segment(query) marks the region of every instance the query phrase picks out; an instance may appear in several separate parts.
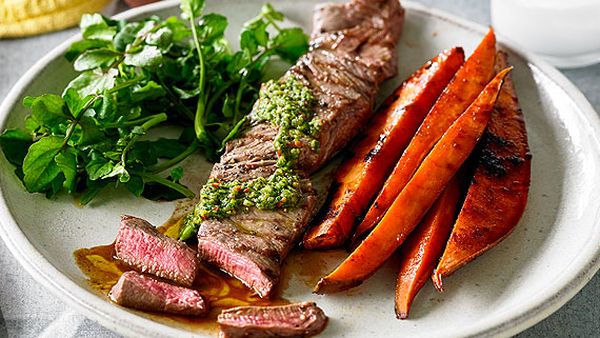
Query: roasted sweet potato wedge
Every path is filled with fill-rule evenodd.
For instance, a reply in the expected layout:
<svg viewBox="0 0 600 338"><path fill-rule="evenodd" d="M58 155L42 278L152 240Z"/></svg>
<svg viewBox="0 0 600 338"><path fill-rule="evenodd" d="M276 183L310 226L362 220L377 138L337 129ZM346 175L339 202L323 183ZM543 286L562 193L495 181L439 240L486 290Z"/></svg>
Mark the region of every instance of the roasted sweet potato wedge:
<svg viewBox="0 0 600 338"><path fill-rule="evenodd" d="M394 201L380 222L360 245L330 274L319 281L315 289L315 293L327 293L341 291L358 285L373 274L393 253L400 246L421 220L448 183L471 153L485 129L504 78L511 69L505 69L498 74L484 89L471 105L467 109L450 127L424 160L412 178Z"/></svg>
<svg viewBox="0 0 600 338"><path fill-rule="evenodd" d="M427 116L408 146L378 195L375 199L364 218L355 231L353 242L365 235L375 226L398 195L411 178L425 157L448 128L465 110L478 95L494 75L494 61L496 52L495 45L496 41L494 33L491 29L473 53L467 60L441 95Z"/></svg>
<svg viewBox="0 0 600 338"><path fill-rule="evenodd" d="M454 48L443 52L424 65L407 79L384 103L378 110L371 125L369 125L352 149L353 155L345 160L336 174L337 188L323 219L306 233L302 245L308 249L326 249L341 246L350 236L357 217L361 216L376 192L380 189L391 168L398 160L407 145L433 104L464 61L464 53L462 48Z"/></svg>
<svg viewBox="0 0 600 338"><path fill-rule="evenodd" d="M522 112L519 105L512 80L509 76L505 82L500 93L479 150L476 154L477 162L473 179L445 250L433 276L435 287L442 291L442 278L448 276L462 266L496 245L512 232L522 215L526 205L530 181L531 161L526 130ZM498 53L496 69L502 69L508 65L506 53Z"/></svg>
<svg viewBox="0 0 600 338"><path fill-rule="evenodd" d="M395 296L395 309L396 315L400 320L408 317L410 307L414 298L430 277L437 263L447 241L456 215L457 205L460 198L460 184L456 175L448 184L438 199L428 212L419 226L415 229L401 249L401 261L397 280Z"/></svg>

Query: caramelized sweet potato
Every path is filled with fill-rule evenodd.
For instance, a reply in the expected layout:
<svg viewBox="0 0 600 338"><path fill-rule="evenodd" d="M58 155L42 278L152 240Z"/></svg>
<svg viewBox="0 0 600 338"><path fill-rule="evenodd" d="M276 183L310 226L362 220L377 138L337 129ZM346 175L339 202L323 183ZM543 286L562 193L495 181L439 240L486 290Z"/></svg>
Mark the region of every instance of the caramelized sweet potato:
<svg viewBox="0 0 600 338"><path fill-rule="evenodd" d="M455 176L450 182L420 224L409 237L407 241L401 249L401 262L397 280L395 296L395 308L396 316L400 319L407 318L412 301L431 275L435 267L447 241L453 224L457 209L457 205L460 198L459 179Z"/></svg>
<svg viewBox="0 0 600 338"><path fill-rule="evenodd" d="M511 233L523 214L527 201L530 179L531 156L529 150L526 130L522 113L511 78L507 78L500 93L488 127L477 155L477 166L463 206L456 221L446 248L433 276L434 283L438 289L442 291L442 278L448 276L462 266L496 245ZM497 70L507 66L506 54L500 52L497 57Z"/></svg>
<svg viewBox="0 0 600 338"><path fill-rule="evenodd" d="M378 195L366 214L364 219L356 229L353 242L367 233L375 226L411 178L425 157L447 129L465 110L478 95L494 75L494 61L496 52L494 31L490 30L473 53L458 71L453 79L444 91L427 116L408 146Z"/></svg>
<svg viewBox="0 0 600 338"><path fill-rule="evenodd" d="M341 291L358 285L373 274L393 253L404 241L413 230L463 163L471 153L486 127L504 77L511 69L505 69L494 78L460 117L454 122L427 156L412 178L395 200L380 222L361 244L331 273L320 280L315 289L315 293L327 293Z"/></svg>
<svg viewBox="0 0 600 338"><path fill-rule="evenodd" d="M361 216L374 195L381 187L391 168L398 159L435 101L464 61L464 53L462 48L455 48L444 51L428 62L413 74L390 96L378 110L371 125L367 128L352 150L354 154L343 162L336 175L337 187L323 220L307 232L303 241L303 246L308 249L325 249L341 246L350 236L357 217Z"/></svg>

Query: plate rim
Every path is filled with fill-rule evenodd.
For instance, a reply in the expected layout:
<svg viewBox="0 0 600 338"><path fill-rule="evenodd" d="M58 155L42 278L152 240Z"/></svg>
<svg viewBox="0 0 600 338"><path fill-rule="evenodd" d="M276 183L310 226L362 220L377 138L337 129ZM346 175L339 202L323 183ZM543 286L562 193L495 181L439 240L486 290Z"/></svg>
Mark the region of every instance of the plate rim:
<svg viewBox="0 0 600 338"><path fill-rule="evenodd" d="M197 336L202 333L188 332L149 319L107 302L88 290L78 285L52 265L31 243L15 221L4 197L3 192L0 188L0 214L7 217L0 217L0 235L10 252L32 277L64 302L77 308L89 318L112 330L126 335L163 336ZM457 332L447 332L467 336L511 336L539 322L557 310L574 296L595 274L600 268L600 245L594 252L592 248L578 254L573 261L578 268L577 273L560 277L549 287L542 290L540 295L536 295L537 300L511 313L504 312L484 322L479 321ZM600 117L579 89L555 68L537 56L525 51L515 43L499 35L498 43L539 70L563 91L578 108L580 117L591 122L589 126L597 132L592 136L596 141L596 145L600 144L597 136L600 132ZM4 126L10 114L10 108L17 104L17 100L29 85L50 62L64 53L71 43L81 38L81 34L75 34L43 56L15 83L0 106L0 126ZM485 34L487 27L447 12L409 1L401 1L404 8L440 20L446 21L479 34ZM118 19L125 19L175 7L179 4L179 0L167 0L128 10L115 16ZM597 212L595 220L597 225L599 216Z"/></svg>

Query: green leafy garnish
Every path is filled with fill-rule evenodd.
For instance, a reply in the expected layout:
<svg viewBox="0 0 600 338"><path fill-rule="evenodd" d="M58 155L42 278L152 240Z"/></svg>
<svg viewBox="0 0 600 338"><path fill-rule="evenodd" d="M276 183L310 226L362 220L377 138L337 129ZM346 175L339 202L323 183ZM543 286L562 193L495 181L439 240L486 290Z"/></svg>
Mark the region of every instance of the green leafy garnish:
<svg viewBox="0 0 600 338"><path fill-rule="evenodd" d="M226 141L235 138L243 129L246 117L255 101L262 81L268 79L268 64L276 59L292 62L307 51L308 37L298 28L281 28L283 15L267 3L256 18L245 24L239 38L240 50L235 52L225 37L227 19L218 13L203 14L204 0L182 0L182 19L171 17L164 20L154 17L138 22L108 19L99 14L83 15L80 26L83 40L73 43L65 55L79 74L67 86L61 95L51 94L25 98L23 104L30 110L23 129L7 129L0 136L0 145L8 161L16 167L15 172L29 192L40 192L51 198L61 191L78 195L81 204L87 204L105 188L121 185L135 195L153 199L193 197L194 193L181 183L185 173L179 163L200 149L209 160L216 161ZM155 138L152 129L175 125L181 129L179 138Z"/></svg>

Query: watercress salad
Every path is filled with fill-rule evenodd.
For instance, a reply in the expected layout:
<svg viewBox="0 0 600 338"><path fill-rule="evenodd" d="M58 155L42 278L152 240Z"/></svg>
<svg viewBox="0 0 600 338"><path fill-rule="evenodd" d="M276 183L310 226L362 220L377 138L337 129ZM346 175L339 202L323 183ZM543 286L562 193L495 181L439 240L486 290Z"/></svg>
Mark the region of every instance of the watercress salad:
<svg viewBox="0 0 600 338"><path fill-rule="evenodd" d="M245 24L239 37L240 50L234 52L224 35L228 22L224 16L217 14L203 14L204 0L181 0L182 17L162 19L153 17L137 22L109 19L98 14L84 15L80 25L83 39L72 44L65 55L79 75L68 84L61 95L49 94L25 98L22 104L30 110L23 129L7 129L0 136L0 145L8 161L17 167L15 171L28 191L44 193L50 198L62 191L78 195L82 204L88 204L104 187L122 185L135 195L153 199L166 198L193 197L194 193L179 182L184 173L178 163L200 149L211 160L216 160L226 141L236 136L257 97L261 82L265 80L267 65L274 60L283 60L292 63L307 50L308 38L300 28L282 28L279 23L285 18L269 4L264 5L260 14ZM168 125L177 125L182 129L179 138L148 138L148 130Z"/></svg>

